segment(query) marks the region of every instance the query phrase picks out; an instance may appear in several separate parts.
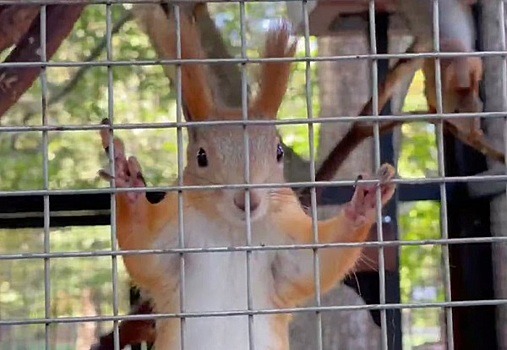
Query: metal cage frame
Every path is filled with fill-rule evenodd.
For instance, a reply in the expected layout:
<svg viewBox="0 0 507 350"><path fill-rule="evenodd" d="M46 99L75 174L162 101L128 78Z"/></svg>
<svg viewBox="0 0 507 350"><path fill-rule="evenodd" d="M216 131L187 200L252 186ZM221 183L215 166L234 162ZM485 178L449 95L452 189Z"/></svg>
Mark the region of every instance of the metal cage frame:
<svg viewBox="0 0 507 350"><path fill-rule="evenodd" d="M341 310L369 310L382 330L382 349L401 349L401 309L438 307L446 309L447 339L448 349L464 349L463 344L481 345L491 349L498 347L494 336L495 322L495 306L507 304L507 299L494 299L492 275L483 271L493 267L484 262L484 254L491 257L491 244L507 244L507 237L492 237L489 227L489 210L487 206L491 197L505 192L506 174L484 174L487 168L484 157L452 137L445 137L441 122L437 127L439 176L431 179L397 179L398 187L396 198L386 207L385 212L392 220L386 225L379 210L377 217L378 241L358 245L379 248L379 271L359 276L359 287L376 285L376 288L362 288L362 296L368 303L364 306L320 306L320 296L315 301L317 306L296 308L288 310L247 310L239 312L211 313L225 315L249 315L286 312L321 312ZM49 188L48 134L53 131L96 130L106 127L101 125L76 126L66 125L53 126L48 123L46 112L47 92L47 67L80 67L84 65L105 66L108 72L108 115L112 130L142 128L176 128L178 133L178 175L181 180L183 166L182 129L192 123L183 122L180 80L177 90L178 115L176 123L121 125L114 124L113 66L128 65L182 64L183 60L130 62L114 60L112 53L112 28L111 5L131 2L158 2L154 0L130 1L89 0L85 3L106 5L106 60L89 62L49 62L46 58L46 10L49 5L62 2L46 0L33 0L26 3L40 4L40 22L41 62L0 63L0 67L42 67L40 78L42 89L42 127L0 126L0 133L39 131L43 136L43 189L31 191L0 191L0 228L40 227L44 229L44 253L0 254L0 260L44 259L45 318L39 319L0 320L0 325L46 324L46 349L50 348L49 325L54 323L114 321L116 337L118 333L118 321L143 317L118 315L118 256L137 253L120 251L116 241L115 194L125 189L67 190L53 190ZM110 256L112 261L113 303L114 314L110 316L58 318L51 316L51 301L50 264L53 258ZM399 273L386 271L384 248L424 244L441 245L443 250L446 301L441 303L400 303ZM307 2L303 1L304 35L307 57L293 60L306 62L308 72L310 62L330 60L368 59L371 63L372 91L374 111L378 109L378 89L388 70L389 59L411 57L407 54L388 54L387 33L390 15L375 12L375 1L371 0L368 15L371 54L352 57L310 57ZM427 241L384 241L383 229L397 232L396 212L399 201L436 200L441 202L442 239ZM81 225L111 225L112 250L107 252L50 252L50 228ZM361 119L375 122L374 143L374 156L376 168L383 162L395 163L392 134L379 136L378 121L396 119L388 106L371 116L313 119L311 107L307 107L309 120L277 120L276 124L308 124L311 154L310 173L314 180L316 171L312 126L316 123L348 121ZM341 204L350 198L354 184L350 181L330 181L323 183L312 181L290 185L312 188L312 216L316 220L315 186L326 187L321 204ZM244 29L245 1L240 1L242 27L242 59L227 60L232 63L262 62L262 59L249 59L246 54ZM323 245L313 244L304 246L262 247L238 247L234 249L248 252L272 249L313 249L316 253ZM506 85L505 36L502 53L481 51L473 55L485 57L499 55L504 58L503 73L503 89ZM178 191L189 190L180 182L177 186L165 187L135 188L136 191ZM206 314L184 313L171 315L153 315L149 317L200 317ZM189 249L182 246L169 252L179 254L184 259L184 253L195 253L196 249ZM486 112L479 115L485 117L504 118L504 112ZM243 68L243 111L246 107L247 85ZM490 189L478 196L470 195L481 186ZM424 120L424 115L401 118L416 120ZM481 319L474 318L474 310L482 310ZM485 286L480 292L474 291L475 283ZM352 287L358 286L355 281L345 280ZM322 331L320 323L316 337L322 337ZM221 248L212 248L200 251L221 251ZM480 322L484 327L474 328L474 322ZM81 3L77 0L68 0L68 4ZM207 59L203 62L216 62L221 60ZM474 5L477 20L479 7ZM307 97L310 88L307 74ZM2 0L0 5L14 3ZM438 101L442 111L441 92ZM472 245L473 249L465 250L466 245ZM435 117L442 119L447 116L440 114ZM184 241L183 228L179 237ZM138 254L146 254L155 251L143 251ZM450 266L460 266L458 272ZM247 228L248 243L251 234ZM439 56L433 53L426 57ZM477 46L482 49L480 39ZM505 2L500 1L502 10ZM180 224L182 219L180 204Z"/></svg>

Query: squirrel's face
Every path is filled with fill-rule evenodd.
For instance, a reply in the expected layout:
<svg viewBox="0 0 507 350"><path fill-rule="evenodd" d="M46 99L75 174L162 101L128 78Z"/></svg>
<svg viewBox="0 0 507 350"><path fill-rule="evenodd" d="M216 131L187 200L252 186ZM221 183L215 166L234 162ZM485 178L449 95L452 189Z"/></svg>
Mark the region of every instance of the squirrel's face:
<svg viewBox="0 0 507 350"><path fill-rule="evenodd" d="M187 149L187 166L185 170L185 182L194 185L217 185L246 184L246 165L248 159L249 171L249 184L283 183L283 151L274 126L270 125L250 125L246 127L248 138L248 155L246 152L244 127L240 125L229 125L227 126L217 126L189 129L189 145ZM219 215L229 222L235 224L244 224L248 208L244 188L220 189L197 191L193 194L194 198L199 200L199 207L211 215ZM274 189L254 187L249 190L250 196L249 208L250 216L252 222L259 220L268 213L270 193Z"/></svg>

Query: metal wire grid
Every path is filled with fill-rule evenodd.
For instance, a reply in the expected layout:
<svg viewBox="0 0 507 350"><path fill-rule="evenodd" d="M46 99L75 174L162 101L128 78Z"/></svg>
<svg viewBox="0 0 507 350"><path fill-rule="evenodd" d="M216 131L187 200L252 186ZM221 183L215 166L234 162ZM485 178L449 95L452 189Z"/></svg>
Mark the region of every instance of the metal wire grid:
<svg viewBox="0 0 507 350"><path fill-rule="evenodd" d="M445 176L444 151L443 121L439 121L437 125L438 173L441 176ZM451 297L450 268L449 247L443 244L442 249L442 254L444 262L445 301L450 301ZM443 238L448 238L447 209L447 201L445 184L440 184L441 205L440 216L441 233ZM442 83L440 59L438 57L435 61L435 72L437 109L437 113L443 112L442 87ZM434 50L440 52L440 44L439 12L438 1L433 1L433 20L434 34L433 32ZM445 308L446 334L447 345L449 349L454 349L453 323L452 316L452 309L448 307Z"/></svg>
<svg viewBox="0 0 507 350"><path fill-rule="evenodd" d="M185 248L184 223L184 213L183 192L178 192L178 230L179 244L180 248ZM182 129L180 126L177 130L178 155L177 153L178 169L178 185L183 185L183 140ZM185 258L184 253L180 253L180 286L179 290L180 294L180 312L185 313ZM181 73L181 67L177 66L177 119L178 123L182 121L182 110ZM180 9L177 5L174 7L175 13L177 44L177 58L181 59L181 41L180 18ZM183 316L180 320L181 329L180 333L182 350L185 348L185 319Z"/></svg>
<svg viewBox="0 0 507 350"><path fill-rule="evenodd" d="M114 321L115 347L119 348L118 325L119 320L172 317L181 318L181 338L183 343L186 318L218 316L249 315L250 349L254 349L252 331L255 325L253 315L311 312L317 313L316 335L319 349L323 349L321 312L348 310L381 310L382 349L388 349L386 309L432 308L437 307L446 309L447 339L448 349L453 349L452 307L507 304L507 299L464 301L450 301L450 273L448 244L507 243L507 237L452 239L448 236L447 218L446 183L455 182L478 182L507 181L507 175L462 176L450 178L445 176L442 118L473 117L479 116L505 118L504 112L474 113L452 115L442 114L442 101L439 57L447 57L451 55L438 53L438 0L434 0L435 54L377 54L375 34L375 2L370 0L369 7L371 54L363 55L327 57L310 57L309 35L309 18L307 2L303 1L305 57L291 60L306 62L306 84L307 120L249 121L247 113L247 93L246 64L279 59L251 59L246 56L245 21L245 3L240 1L241 37L241 59L231 59L181 60L180 32L177 24L178 57L173 60L137 61L115 61L112 52L112 32L111 5L119 3L143 3L155 1L91 1L86 3L105 4L106 14L107 60L90 62L46 62L46 6L59 1L30 1L41 5L41 62L0 63L4 67L19 67L40 66L44 68L41 75L42 93L42 126L32 127L0 127L0 132L43 132L43 161L44 189L32 191L0 191L0 196L27 195L39 194L44 196L44 253L0 254L0 260L44 259L45 317L41 319L0 320L0 325L46 324L45 345L49 349L49 325L59 323ZM199 122L199 125L234 124L307 124L309 131L311 181L288 183L290 187L311 187L311 212L315 242L310 244L275 246L252 246L249 209L250 203L249 189L261 187L275 188L283 186L279 184L249 184L249 169L248 134L245 127L245 185L182 186L183 157L183 128L195 126L193 122L182 122L181 72L180 67L185 61L194 62L202 61L210 64L227 62L242 65L242 96L243 120L224 122ZM379 121L400 119L407 120L425 119L429 117L440 120L437 130L439 177L428 179L399 179L394 182L418 184L435 183L440 184L442 239L414 241L387 241L383 240L381 209L377 210L378 242L319 244L318 233L315 188L320 186L339 185L353 185L352 181L315 182L315 170L314 123L363 120L375 122L374 135L375 168L380 166ZM143 128L176 128L178 139L178 168L179 182L177 186L127 189L53 190L49 188L48 157L48 133L56 131L92 130L106 127L99 125L76 126L72 125L58 126L49 125L46 116L47 86L45 67L66 67L83 65L106 66L108 73L108 116L111 122L111 130ZM118 280L117 257L132 254L171 253L180 255L181 263L180 278L183 283L185 277L185 254L244 251L247 255L247 276L248 310L193 313L184 311L185 285L180 283L181 312L170 314L136 315L118 315ZM177 64L177 122L173 123L114 125L113 79L112 67L123 65L154 65L161 64ZM315 306L284 309L253 310L251 300L250 254L254 251L283 250L284 249L312 249L314 253L314 267L316 292ZM178 191L179 248L163 250L119 251L116 239L116 208L115 193L127 191L161 191ZM110 256L112 264L113 304L113 316L51 318L51 286L50 265L51 259ZM182 191L205 189L245 188L247 218L246 223L247 245L242 247L186 248L183 222L183 202ZM49 196L69 193L111 193L111 251L52 253L49 248L50 209ZM380 304L364 305L322 306L320 298L319 263L318 251L325 248L350 246L379 247ZM363 117L314 118L311 103L310 62L348 60L352 59L369 59L372 63L371 68L373 107L373 116ZM445 281L446 302L386 304L384 247L393 246L411 246L415 245L442 245ZM437 115L401 116L379 116L378 105L378 59L390 59L403 57L437 57L436 71L437 91ZM484 57L502 54L503 62L502 70L503 106L507 110L507 62L505 56L506 42L503 30L501 36L502 48L500 52L480 52L472 55ZM111 171L114 177L114 143L110 142L110 161ZM504 23L504 1L499 1L500 22ZM176 5L176 21L179 25L179 9ZM0 4L12 4L12 1L0 1ZM77 3L84 2L71 0L66 3ZM377 203L380 204L380 196L377 192ZM505 148L507 154L507 137Z"/></svg>
<svg viewBox="0 0 507 350"><path fill-rule="evenodd" d="M44 258L44 280L45 312L45 319L51 316L51 300L50 267L50 258ZM44 252L49 254L50 248L50 203L48 195L44 195ZM47 132L43 132L43 185L45 190L49 190L49 153L48 149L49 145ZM46 29L46 6L42 5L40 11L41 61L43 62L47 61L46 56ZM48 123L46 114L47 102L47 78L45 68L43 68L40 75L42 90L41 98L42 108L42 124L45 125ZM49 323L45 323L45 348L48 349L50 344Z"/></svg>
<svg viewBox="0 0 507 350"><path fill-rule="evenodd" d="M487 51L464 53L431 52L425 53L401 53L379 54L362 54L316 57L282 58L233 58L191 59L179 60L175 59L139 60L132 61L122 60L108 61L110 60L84 61L33 62L10 62L2 63L2 67L81 67L85 66L104 67L110 66L114 67L119 66L149 66L162 64L167 65L204 63L209 65L222 63L238 64L271 62L312 62L368 60L394 59L405 58L429 58L470 57L497 57L502 56L506 53L502 51L489 50Z"/></svg>
<svg viewBox="0 0 507 350"><path fill-rule="evenodd" d="M384 247L380 247L378 252L379 264L379 298L380 304L386 304L386 298L385 253ZM372 108L374 117L379 116L379 111L378 98L379 94L378 87L378 61L373 59L371 67ZM370 0L369 7L369 21L370 43L370 49L374 55L377 52L375 6L375 2ZM383 242L382 215L382 207L380 191L380 187L377 187L376 196L377 211L376 213L377 233L378 241ZM379 169L381 160L380 155L380 127L378 121L374 121L374 157L375 169ZM388 350L387 322L387 315L385 309L381 311L381 346L383 350Z"/></svg>
<svg viewBox="0 0 507 350"><path fill-rule="evenodd" d="M314 277L314 281L316 293L315 296L315 303L316 307L321 307L320 267L319 250L315 248L313 249ZM312 225L314 244L319 242L318 221L316 190L315 187L310 187L310 198ZM311 84L311 79L310 62L307 61L305 67L305 91L307 111L307 116L308 120L314 119L311 100L312 93ZM310 156L310 180L314 183L316 176L314 128L314 124L308 124L308 132ZM308 4L305 0L302 7L304 26L305 57L310 57L309 22ZM317 345L319 350L323 349L322 328L322 320L321 313L317 311L316 329L317 335Z"/></svg>
<svg viewBox="0 0 507 350"><path fill-rule="evenodd" d="M113 72L111 66L107 66L107 100L108 118L111 124L114 125L114 102L113 79ZM113 61L112 42L112 17L111 4L107 3L106 6L106 50L107 60ZM113 307L113 315L117 316L119 312L118 291L118 271L117 258L111 256L112 270ZM116 236L117 232L116 219L116 196L111 193L111 247L113 251L118 250L119 248ZM115 177L115 169L114 144L112 136L108 146L110 151L108 153L111 175ZM113 326L113 338L115 348L119 348L120 341L119 336L119 328L118 321L114 321ZM112 127L111 134L113 136L114 130ZM110 185L113 185L112 180Z"/></svg>

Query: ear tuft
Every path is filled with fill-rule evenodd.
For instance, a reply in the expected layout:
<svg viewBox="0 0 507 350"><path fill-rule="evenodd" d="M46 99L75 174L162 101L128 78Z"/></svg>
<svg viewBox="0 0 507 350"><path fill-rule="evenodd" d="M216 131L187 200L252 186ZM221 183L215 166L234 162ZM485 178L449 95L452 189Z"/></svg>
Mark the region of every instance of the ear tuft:
<svg viewBox="0 0 507 350"><path fill-rule="evenodd" d="M260 78L259 91L252 105L253 110L260 116L271 119L275 119L287 89L292 61L277 61L262 63ZM297 39L291 39L291 25L286 21L281 20L268 31L263 58L293 58L295 54L297 43Z"/></svg>
<svg viewBox="0 0 507 350"><path fill-rule="evenodd" d="M208 72L205 65L201 63L184 63L181 67L182 94L192 120L200 121L207 120L213 116L215 107L208 77ZM193 22L188 16L180 15L181 49L181 59L204 59L205 55L202 48L200 35L197 27L197 23ZM176 38L176 31L174 27L174 33Z"/></svg>
<svg viewBox="0 0 507 350"><path fill-rule="evenodd" d="M292 26L291 23L285 20L281 19L270 26L267 36L265 48L264 57L269 58L277 58L290 57L294 56L297 42L296 38L294 36L291 41Z"/></svg>

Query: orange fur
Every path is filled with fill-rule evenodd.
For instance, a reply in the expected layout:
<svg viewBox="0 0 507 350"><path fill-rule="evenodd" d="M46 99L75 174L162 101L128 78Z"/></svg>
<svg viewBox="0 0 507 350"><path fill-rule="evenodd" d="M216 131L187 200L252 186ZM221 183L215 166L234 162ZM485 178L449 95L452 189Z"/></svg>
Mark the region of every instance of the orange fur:
<svg viewBox="0 0 507 350"><path fill-rule="evenodd" d="M482 102L479 96L479 83L482 78L482 60L478 57L454 56L456 57L440 58L441 71L442 99L442 112L447 114L456 113L476 113L482 111ZM476 36L471 7L459 0L439 0L438 5L439 42L440 52L449 53L473 53ZM414 48L419 52L430 52L435 44L433 39L434 2L430 0L397 0L397 6L415 38ZM425 93L428 104L429 111L437 111L437 100L435 68L435 58L426 58L423 64L423 71L425 78ZM464 118L464 119L449 118L444 122L458 130L462 139L471 138L476 138L482 135L479 119Z"/></svg>
<svg viewBox="0 0 507 350"><path fill-rule="evenodd" d="M287 89L290 74L291 62L267 62L262 64L261 68L259 92L252 106L254 111L261 116L272 119L275 118ZM297 42L295 41L288 46L290 33L288 26L284 25L276 30L269 31L265 47L264 58L289 58L294 56Z"/></svg>
<svg viewBox="0 0 507 350"><path fill-rule="evenodd" d="M311 218L303 212L295 195L291 189L286 188L278 191L280 195L276 197L273 206L274 220L280 230L284 232L299 244L310 244L314 243L313 223ZM374 217L370 217L361 224L353 226L351 219L347 216L347 212L350 208L346 206L337 216L330 219L318 222L318 243L333 243L337 242L348 243L356 243L366 241L375 219ZM338 283L354 266L361 254L361 248L357 247L349 248L335 248L323 249L319 250L320 268L320 287L322 293L326 293ZM281 290L279 295L284 301L285 307L291 307L305 302L316 293L313 275L302 279L294 284L290 284ZM380 177L392 176L395 170L391 166L383 165L383 173ZM382 197L382 206L387 202L386 198Z"/></svg>
<svg viewBox="0 0 507 350"><path fill-rule="evenodd" d="M280 229L300 244L310 244L314 243L312 219L304 213L291 189L286 188L279 191L285 192L278 204L275 198L274 212L276 216L274 220ZM360 255L361 248L333 248L319 250L320 268L320 281L322 294L328 292L353 267ZM367 239L373 221L360 226L351 231L350 220L346 218L343 210L338 216L318 223L318 231L319 243L328 243L341 242L345 243L362 242ZM293 307L305 302L315 294L314 276L312 275L286 287L279 292L279 296L283 301L283 307Z"/></svg>
<svg viewBox="0 0 507 350"><path fill-rule="evenodd" d="M183 63L181 66L181 78L182 96L188 107L192 120L196 121L209 119L210 116L215 114L213 99L207 76L208 72L203 63ZM177 58L177 41L176 22L174 18L168 18L160 6L156 4L145 4L136 6L134 12L141 23L144 30L148 35L159 57L168 60ZM186 13L181 13L180 18L180 46L182 59L205 59L200 43L200 37L196 25L192 24L190 19ZM169 69L165 65L164 69Z"/></svg>
<svg viewBox="0 0 507 350"><path fill-rule="evenodd" d="M199 121L208 119L215 114L215 108L205 66L202 64L183 64L181 68L181 75L182 92L183 96L193 120ZM189 20L186 16L180 16L181 50L181 57L185 59L205 59L200 42L200 38L196 25L191 24ZM175 21L171 21L172 24L175 25Z"/></svg>
<svg viewBox="0 0 507 350"><path fill-rule="evenodd" d="M117 224L118 240L119 246L124 250L131 250L150 249L162 227L169 222L176 220L178 211L178 205L176 193L169 193L164 200L157 204L152 204L148 202L145 196L141 196L138 201L132 203L125 194L117 194L117 207L116 214L118 218ZM154 254L144 255L133 254L124 256L123 259L128 273L133 277L137 284L145 288L152 288L154 283L158 283L158 272L155 270L147 270L145 266L150 266L157 267L159 256ZM138 232L143 232L142 236Z"/></svg>
<svg viewBox="0 0 507 350"><path fill-rule="evenodd" d="M161 228L176 220L178 209L176 196L170 194L159 204L149 204L143 196L137 204L133 204L125 195L119 194L117 212L117 231L119 244L123 250L138 249L151 249L154 241L160 238ZM294 192L289 188L280 188L272 195L271 211L267 220L275 224L275 229L281 231L296 244L310 244L314 242L312 220L301 208ZM340 281L354 266L361 254L361 247L351 248L328 248L319 250L321 292L325 293ZM128 271L138 285L151 291L156 299L157 293L166 293L167 286L164 282L168 277L160 274L161 268L157 255L128 255L123 258ZM364 242L374 222L371 218L355 228L343 210L338 216L318 223L319 243L352 242ZM311 273L302 275L297 279L288 283L283 280L276 284L276 294L270 296L277 308L289 308L301 305L315 295L314 275ZM291 318L289 314L265 315L278 335L276 343L271 347L275 350L289 350L288 328ZM175 319L158 321L157 335L169 343L179 342L179 320ZM184 203L195 205L192 192L184 193ZM307 262L311 266L311 258ZM309 256L314 253L308 251Z"/></svg>
<svg viewBox="0 0 507 350"><path fill-rule="evenodd" d="M178 246L178 194L171 192L157 204L150 203L143 194L131 193L118 194L117 219L117 235L121 249L153 249ZM315 294L312 250L296 251L287 250L282 252L259 252L256 268L252 267L252 274L259 277L254 283L252 294L268 307L273 306L283 308L299 305ZM242 128L210 128L195 135L189 142L188 160L183 179L185 184L204 185L236 182L241 179L244 166L240 148L244 146ZM191 246L236 245L244 239L241 225L226 220L241 220L241 213L236 211L225 190L183 191L186 242ZM265 209L255 223L252 236L268 244L279 241L283 244L313 244L313 220L302 210L294 192L289 188L268 190L251 189L259 196ZM158 312L177 312L180 306L179 291L179 256L163 254L124 255L125 266L135 282L152 296ZM374 185L357 187L353 198L340 214L329 220L318 222L319 243L364 242L375 219ZM242 118L241 109L217 109L210 97L208 82L202 65L186 64L182 67L183 96L194 120ZM275 118L286 90L290 71L290 63L268 63L263 66L261 77L261 90L250 110L254 118ZM233 255L233 260L222 260L223 255L204 253L186 263L187 283L206 284L221 283L215 289L242 278L238 255ZM277 139L275 126L270 129L251 128L252 144L250 158L253 163L251 176L257 176L258 181L267 183L276 181L283 176L283 170L277 159ZM359 257L361 248L334 248L320 250L320 278L323 292L327 291L351 269ZM261 342L269 341L269 349L286 350L289 346L288 335L289 315L257 315L256 327L261 329L259 338ZM118 141L115 151L116 167L116 185L120 187L140 187L141 169L134 157L126 159L122 142ZM177 318L157 320L155 348L164 349L177 348L180 341L180 323ZM295 43L290 45L287 27L282 26L268 34L265 57L291 57L295 51ZM181 19L182 36L181 45L183 58L202 58L202 52L195 26L183 15ZM384 165L378 175L381 180L382 204L390 199L394 191L394 185L384 183L394 175L394 168ZM192 309L202 307L205 292L193 288L187 301ZM197 166L195 156L203 146L209 153L209 164L202 169ZM228 304L234 296L224 298L223 293L214 294L211 286L208 296L210 300ZM212 337L217 332L216 328L208 329L197 320L193 329ZM231 285L226 293L237 293L242 291L241 287ZM103 145L109 145L108 133L102 132ZM216 342L208 346L215 349L225 346ZM207 270L215 267L220 263L218 271ZM229 323L230 327L244 328ZM221 328L227 323L217 323Z"/></svg>
<svg viewBox="0 0 507 350"><path fill-rule="evenodd" d="M482 60L477 57L466 57L458 60L452 59L446 59L441 61L442 93L442 113L453 113L457 112L466 113L477 113L482 112L482 103L479 96L479 85L482 78L483 71ZM428 103L429 111L433 113L437 113L437 101L435 77L435 59L425 59L423 66L423 73L425 77L425 95ZM452 125L461 133L466 137L475 138L482 136L482 132L480 128L480 118L452 118L445 121Z"/></svg>
<svg viewBox="0 0 507 350"><path fill-rule="evenodd" d="M227 119L242 119L242 109L229 109L217 106L214 102L206 67L201 63L183 63L181 69L182 94L190 113L192 120ZM261 64L260 85L258 94L249 108L249 114L258 118L276 118L277 113L287 89L290 72L291 62L268 62ZM144 30L148 35L159 57L165 59L173 59L177 57L177 49L175 21L173 17L169 19L158 5L136 5L134 12L141 23ZM297 42L295 40L289 45L290 29L284 21L279 27L269 31L267 38L263 58L289 58L294 56ZM181 58L186 59L201 59L205 58L200 42L200 38L196 25L191 23L190 19L184 13L180 15L181 51ZM165 64L164 69L169 70ZM175 75L171 72L171 76Z"/></svg>

